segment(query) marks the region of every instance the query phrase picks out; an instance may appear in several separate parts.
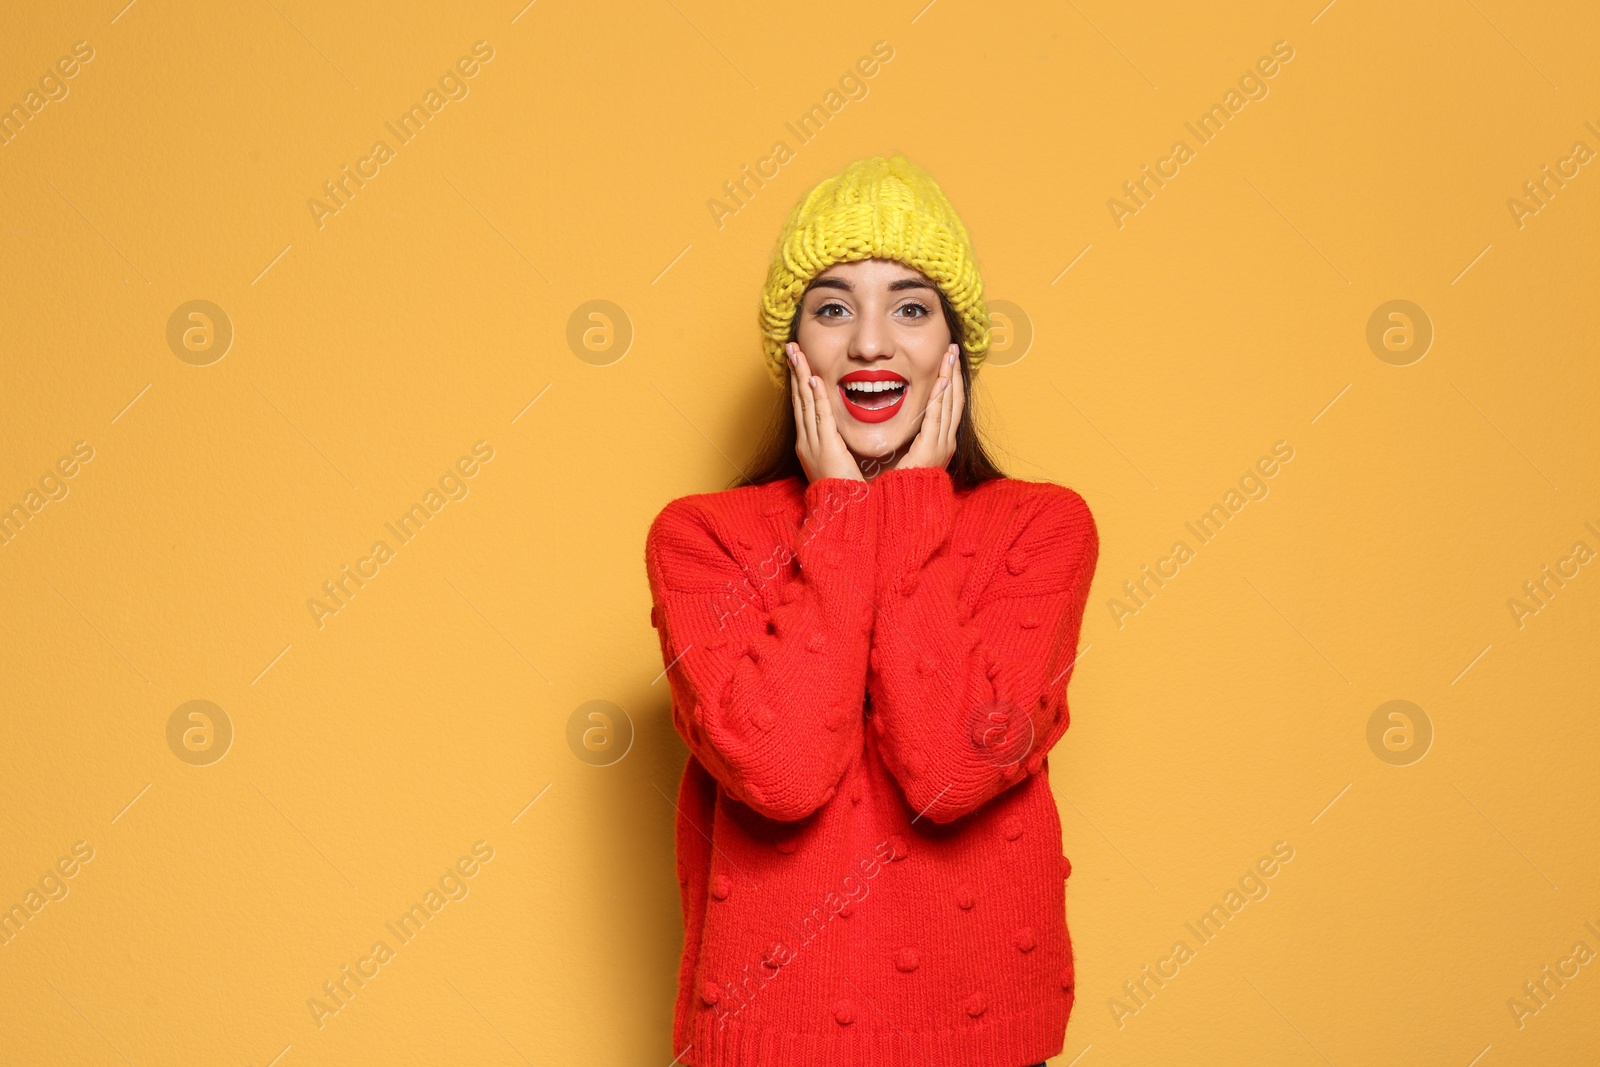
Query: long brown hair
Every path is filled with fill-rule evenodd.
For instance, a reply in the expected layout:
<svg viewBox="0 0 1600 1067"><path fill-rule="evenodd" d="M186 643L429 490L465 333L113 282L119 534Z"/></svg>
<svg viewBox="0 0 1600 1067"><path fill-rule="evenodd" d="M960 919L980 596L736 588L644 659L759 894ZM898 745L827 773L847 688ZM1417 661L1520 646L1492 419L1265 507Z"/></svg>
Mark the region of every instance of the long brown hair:
<svg viewBox="0 0 1600 1067"><path fill-rule="evenodd" d="M972 378L961 337L960 321L941 290L939 297L941 308L952 338L960 349L957 362L962 377L964 403L957 429L956 449L946 468L957 490L968 490L988 480L1006 477L987 452L976 426ZM805 480L804 470L796 452L797 436L792 403L785 390L774 410L770 424L757 448L753 462L726 487L733 488L763 484L793 476ZM800 314L798 310L790 326L789 341L797 340Z"/></svg>

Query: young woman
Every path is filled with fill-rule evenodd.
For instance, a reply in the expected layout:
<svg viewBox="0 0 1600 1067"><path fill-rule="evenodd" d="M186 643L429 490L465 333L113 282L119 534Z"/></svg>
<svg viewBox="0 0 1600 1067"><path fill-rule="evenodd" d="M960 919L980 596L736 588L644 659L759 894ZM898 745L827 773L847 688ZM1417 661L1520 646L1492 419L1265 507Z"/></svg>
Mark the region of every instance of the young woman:
<svg viewBox="0 0 1600 1067"><path fill-rule="evenodd" d="M674 499L654 519L646 539L646 565L676 727L691 752L677 798L676 846L685 931L674 1026L676 1061L704 1067L1028 1067L1061 1052L1074 997L1074 963L1064 907L1069 869L1045 757L1069 725L1066 693L1099 544L1095 523L1082 497L1063 486L1005 478L986 455L973 423L969 389L990 343L986 306L966 230L932 178L903 157L863 159L819 184L790 213L763 291L760 320L769 370L790 395L755 473L727 489Z"/></svg>

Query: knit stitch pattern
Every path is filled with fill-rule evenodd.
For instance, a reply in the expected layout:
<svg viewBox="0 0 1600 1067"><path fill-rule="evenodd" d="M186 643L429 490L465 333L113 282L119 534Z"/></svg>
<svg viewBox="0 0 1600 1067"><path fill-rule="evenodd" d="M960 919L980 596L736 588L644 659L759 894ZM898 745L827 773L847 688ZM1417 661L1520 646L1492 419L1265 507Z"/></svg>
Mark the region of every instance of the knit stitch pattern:
<svg viewBox="0 0 1600 1067"><path fill-rule="evenodd" d="M955 311L962 327L960 341L972 373L979 369L990 347L990 318L968 232L936 181L923 169L902 155L862 159L818 183L789 213L774 254L762 294L759 318L763 348L770 376L777 386L786 385L787 363L784 348L800 300L811 280L834 264L873 258L895 260L921 272L938 286Z"/></svg>
<svg viewBox="0 0 1600 1067"><path fill-rule="evenodd" d="M998 478L960 492L942 468L888 470L872 481L797 478L674 499L656 516L646 537L645 562L676 729L690 751L677 799L675 841L685 935L674 1015L674 1056L698 1067L1023 1067L1059 1054L1074 1000L1075 967L1065 911L1067 860L1046 757L1070 723L1066 695L1098 551L1096 522L1076 491L1047 483Z"/></svg>

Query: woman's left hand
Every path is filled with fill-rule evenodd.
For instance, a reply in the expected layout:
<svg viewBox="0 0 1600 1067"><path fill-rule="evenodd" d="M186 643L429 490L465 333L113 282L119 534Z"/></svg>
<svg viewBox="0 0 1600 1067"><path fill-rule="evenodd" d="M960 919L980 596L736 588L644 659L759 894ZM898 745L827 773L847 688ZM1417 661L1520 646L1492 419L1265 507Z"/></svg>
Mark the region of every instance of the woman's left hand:
<svg viewBox="0 0 1600 1067"><path fill-rule="evenodd" d="M959 348L952 343L941 365L940 377L934 386L924 413L921 426L911 446L892 469L923 467L945 468L955 452L957 431L964 406L963 380L954 362L959 358Z"/></svg>

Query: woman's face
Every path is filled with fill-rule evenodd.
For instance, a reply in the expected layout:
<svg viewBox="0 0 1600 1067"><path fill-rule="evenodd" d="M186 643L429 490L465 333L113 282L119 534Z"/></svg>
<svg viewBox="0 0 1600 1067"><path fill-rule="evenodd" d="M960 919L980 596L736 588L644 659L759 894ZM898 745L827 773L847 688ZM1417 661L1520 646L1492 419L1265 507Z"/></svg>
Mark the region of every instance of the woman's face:
<svg viewBox="0 0 1600 1067"><path fill-rule="evenodd" d="M797 343L832 403L835 421L846 446L860 459L886 457L911 441L919 428L944 356L958 350L944 316L937 287L923 274L894 260L872 259L836 264L817 276L804 295L797 312Z"/></svg>

